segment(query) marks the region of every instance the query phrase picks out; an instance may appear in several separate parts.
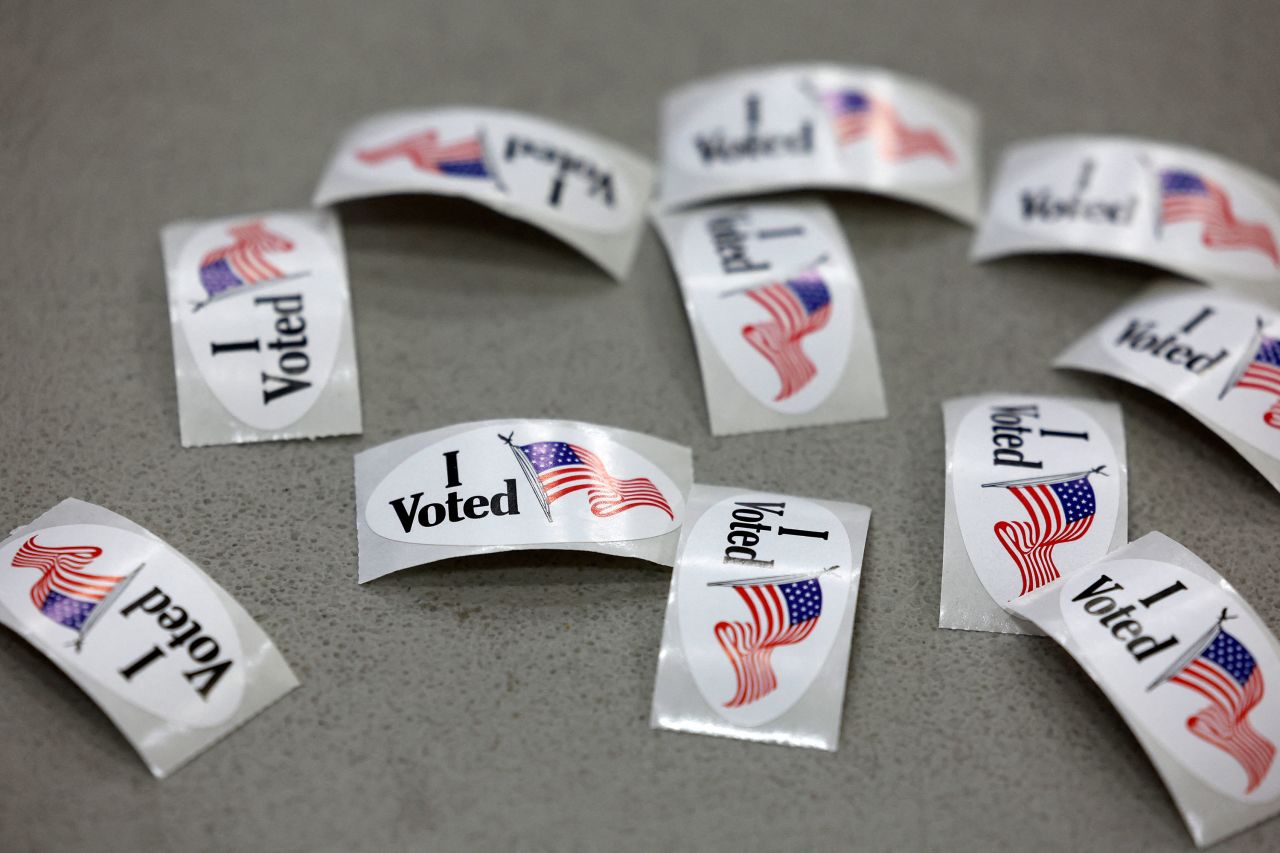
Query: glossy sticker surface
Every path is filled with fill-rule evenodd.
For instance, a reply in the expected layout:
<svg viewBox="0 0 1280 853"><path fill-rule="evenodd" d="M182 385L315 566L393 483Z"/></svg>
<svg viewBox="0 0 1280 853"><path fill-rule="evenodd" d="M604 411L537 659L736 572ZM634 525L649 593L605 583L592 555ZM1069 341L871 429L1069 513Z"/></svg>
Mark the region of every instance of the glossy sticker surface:
<svg viewBox="0 0 1280 853"><path fill-rule="evenodd" d="M991 597L1000 605L1024 595L1105 554L1112 544L1124 483L1122 465L1103 427L1084 411L1058 398L1010 395L990 398L968 412L958 427L951 461L954 502L965 546L976 574Z"/></svg>
<svg viewBox="0 0 1280 853"><path fill-rule="evenodd" d="M702 515L685 542L676 569L676 594L685 656L694 679L707 704L729 723L755 727L778 717L804 696L825 662L840 631L849 599L852 574L850 541L842 523L826 508L799 498L774 495L744 494L715 504Z"/></svg>

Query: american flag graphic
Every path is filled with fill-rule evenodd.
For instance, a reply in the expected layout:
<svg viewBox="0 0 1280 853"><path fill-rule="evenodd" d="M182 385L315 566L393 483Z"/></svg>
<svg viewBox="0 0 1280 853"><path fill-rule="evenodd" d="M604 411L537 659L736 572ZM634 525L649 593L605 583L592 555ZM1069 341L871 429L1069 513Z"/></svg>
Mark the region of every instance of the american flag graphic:
<svg viewBox="0 0 1280 853"><path fill-rule="evenodd" d="M1188 170L1164 170L1160 174L1161 196L1161 222L1167 224L1187 221L1203 223L1202 242L1207 249L1248 249L1263 253L1272 260L1274 265L1280 266L1280 253L1271 230L1264 224L1236 220L1228 194L1215 183Z"/></svg>
<svg viewBox="0 0 1280 853"><path fill-rule="evenodd" d="M1274 338L1261 334L1261 322L1256 338L1256 347L1251 358L1240 367L1229 381L1219 398L1234 388L1243 388L1262 391L1274 395L1277 400L1263 416L1264 422L1274 428L1280 429L1280 338Z"/></svg>
<svg viewBox="0 0 1280 853"><path fill-rule="evenodd" d="M998 521L993 528L996 537L1018 567L1022 583L1021 596L1057 579L1060 573L1053 559L1053 549L1057 545L1081 539L1090 530L1097 507L1095 493L1087 477L1101 471L1101 467L1093 470L1045 478L997 483L986 483L983 487L1004 487L1018 500L1028 514L1029 521Z"/></svg>
<svg viewBox="0 0 1280 853"><path fill-rule="evenodd" d="M1249 713L1262 701L1264 694L1263 674L1254 657L1237 638L1222 628L1222 622L1229 618L1224 611L1217 624L1202 640L1147 690L1154 689L1167 681L1189 689L1204 697L1211 704L1187 719L1186 726L1191 733L1228 754L1240 764L1247 776L1246 794L1255 790L1268 773L1277 752L1274 744L1255 730L1248 720Z"/></svg>
<svg viewBox="0 0 1280 853"><path fill-rule="evenodd" d="M907 127L889 103L858 90L842 89L824 94L822 99L833 120L838 143L849 146L866 138L874 139L883 158L890 161L908 160L926 156L935 156L949 164L955 161L954 154L937 131L929 129L915 129Z"/></svg>
<svg viewBox="0 0 1280 853"><path fill-rule="evenodd" d="M800 643L812 633L822 612L823 596L818 576L809 575L796 577L748 579L715 583L711 585L732 587L746 605L751 617L750 621L721 621L715 625L714 632L732 667L736 678L736 692L723 706L730 708L740 707L759 700L773 692L778 687L778 680L772 666L772 655L776 648Z"/></svg>
<svg viewBox="0 0 1280 853"><path fill-rule="evenodd" d="M267 259L266 254L291 251L295 246L290 240L267 229L264 223L260 220L228 228L233 243L214 249L201 259L199 272L202 285L210 299L229 290L284 278L285 274Z"/></svg>
<svg viewBox="0 0 1280 853"><path fill-rule="evenodd" d="M824 328L830 319L831 295L828 287L816 272L810 271L788 280L747 290L744 294L761 306L770 316L770 320L743 326L743 338L764 357L777 372L780 382L775 402L789 398L805 387L819 372L802 348L803 338Z"/></svg>
<svg viewBox="0 0 1280 853"><path fill-rule="evenodd" d="M482 139L479 134L441 145L437 131L432 129L417 133L385 145L357 151L356 155L359 160L370 165L377 165L394 158L405 157L419 170L436 174L456 177L483 178L492 177L487 167Z"/></svg>
<svg viewBox="0 0 1280 853"><path fill-rule="evenodd" d="M10 565L15 568L32 568L41 572L41 576L30 589L30 598L37 610L56 622L75 631L80 630L97 604L99 604L125 576L96 575L85 571L90 563L102 554L102 549L95 546L50 547L38 544L34 534L20 546Z"/></svg>
<svg viewBox="0 0 1280 853"><path fill-rule="evenodd" d="M673 510L661 491L650 479L643 477L620 479L613 476L599 457L582 446L560 441L546 441L517 446L518 450L530 463L547 506L568 495L584 490L593 515L604 519L638 507L655 507L674 519Z"/></svg>

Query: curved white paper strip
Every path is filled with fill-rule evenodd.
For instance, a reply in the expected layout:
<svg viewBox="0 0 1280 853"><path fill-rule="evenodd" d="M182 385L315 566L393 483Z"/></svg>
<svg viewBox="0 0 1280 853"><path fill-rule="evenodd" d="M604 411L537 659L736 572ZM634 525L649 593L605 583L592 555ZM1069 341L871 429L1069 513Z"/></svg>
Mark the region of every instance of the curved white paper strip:
<svg viewBox="0 0 1280 853"><path fill-rule="evenodd" d="M1277 295L1280 280L1280 184L1248 168L1203 151L1151 141L1119 137L1067 136L1028 141L1011 147L1004 154L972 252L975 261L1028 252L1084 252L1144 262L1208 282L1232 283L1255 293Z"/></svg>
<svg viewBox="0 0 1280 853"><path fill-rule="evenodd" d="M1280 310L1231 293L1185 284L1169 284L1153 287L1122 307L1060 355L1054 363L1058 367L1077 368L1111 375L1149 389L1175 402L1216 432L1261 472L1273 486L1280 490Z"/></svg>
<svg viewBox="0 0 1280 853"><path fill-rule="evenodd" d="M669 94L663 103L661 203L667 210L727 197L806 188L848 189L870 191L922 204L970 223L978 216L980 158L978 113L970 104L922 81L880 69L828 64L809 64L747 69L688 84Z"/></svg>
<svg viewBox="0 0 1280 853"><path fill-rule="evenodd" d="M821 203L729 205L655 216L680 282L696 343L713 433L719 435L880 418L887 414L872 329L855 266L833 214Z"/></svg>
<svg viewBox="0 0 1280 853"><path fill-rule="evenodd" d="M342 137L316 189L313 203L325 205L353 199L402 193L425 193L466 198L537 226L573 246L620 280L628 274L643 230L645 209L652 191L652 166L638 155L601 137L520 112L467 106L384 113L362 120Z"/></svg>
<svg viewBox="0 0 1280 853"><path fill-rule="evenodd" d="M184 446L349 434L361 431L360 401L345 259L338 222L331 211L275 212L169 225L162 231L180 408L180 425Z"/></svg>
<svg viewBox="0 0 1280 853"><path fill-rule="evenodd" d="M299 684L278 651L247 613L199 568L148 531L99 506L68 499L0 542L0 622L17 632L69 675L111 718L159 778L165 776Z"/></svg>
<svg viewBox="0 0 1280 853"><path fill-rule="evenodd" d="M836 748L869 509L855 505L700 485L694 487L674 571L653 702L654 727L832 750Z"/></svg>
<svg viewBox="0 0 1280 853"><path fill-rule="evenodd" d="M1000 393L949 400L943 406L947 432L947 489L940 627L1035 634L1031 626L1009 616L1003 606L1098 558L1127 541L1127 469L1120 407L1095 401L1033 395Z"/></svg>
<svg viewBox="0 0 1280 853"><path fill-rule="evenodd" d="M1212 567L1164 534L1152 533L1014 603L1013 608L1059 642L1103 689L1145 749L1172 795L1197 844L1203 847L1280 812L1280 694L1280 645L1260 617Z"/></svg>
<svg viewBox="0 0 1280 853"><path fill-rule="evenodd" d="M693 479L689 448L630 431L571 421L511 419L465 423L413 435L367 450L356 456L357 523L360 552L359 579L362 583L400 569L458 556L526 548L568 548L637 557L670 565L683 518L685 495Z"/></svg>

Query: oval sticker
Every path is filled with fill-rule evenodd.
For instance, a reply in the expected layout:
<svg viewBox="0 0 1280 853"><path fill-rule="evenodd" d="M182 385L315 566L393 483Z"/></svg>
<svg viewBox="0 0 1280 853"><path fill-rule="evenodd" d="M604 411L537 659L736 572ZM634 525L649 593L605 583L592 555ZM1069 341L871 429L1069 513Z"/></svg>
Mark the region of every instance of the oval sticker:
<svg viewBox="0 0 1280 853"><path fill-rule="evenodd" d="M1280 683L1280 665L1269 632L1251 617L1232 594L1194 572L1167 563L1141 559L1122 559L1104 562L1099 569L1068 577L1058 599L1069 634L1079 648L1079 658L1125 712L1140 721L1187 770L1220 793L1247 802L1267 801L1280 794L1280 775L1274 764L1280 736L1280 701L1273 694Z"/></svg>
<svg viewBox="0 0 1280 853"><path fill-rule="evenodd" d="M315 228L313 222L281 213L237 221L220 221L198 229L187 239L173 272L177 299L170 309L179 313L181 328L200 372L213 394L234 417L259 430L279 430L295 422L309 410L322 393L334 365L348 304L344 261Z"/></svg>
<svg viewBox="0 0 1280 853"><path fill-rule="evenodd" d="M118 528L90 523L49 527L14 540L0 552L0 601L63 668L93 681L129 703L157 717L191 727L211 727L225 722L239 709L244 689L243 661L238 634L213 589L194 565L164 543Z"/></svg>
<svg viewBox="0 0 1280 853"><path fill-rule="evenodd" d="M767 407L783 413L802 413L816 408L836 389L846 366L851 345L853 310L848 271L836 253L839 242L818 219L801 210L782 206L727 209L712 218L691 220L680 238L681 267L693 305L693 313L731 373L750 394Z"/></svg>
<svg viewBox="0 0 1280 853"><path fill-rule="evenodd" d="M1110 549L1119 509L1122 480L1119 462L1109 437L1093 417L1062 399L992 395L973 408L960 422L951 453L952 485L957 515L968 557L984 587L998 604L1004 605L1106 554Z"/></svg>
<svg viewBox="0 0 1280 853"><path fill-rule="evenodd" d="M839 632L849 599L852 571L850 542L844 526L829 510L815 503L790 496L746 494L718 502L703 514L688 536L678 561L676 588L679 624L685 655L701 695L718 714L734 725L758 726L777 718L803 697L822 668Z"/></svg>
<svg viewBox="0 0 1280 853"><path fill-rule="evenodd" d="M1280 315L1267 306L1233 300L1208 291L1201 293L1167 293L1140 300L1114 314L1095 331L1095 340L1119 365L1142 378L1143 384L1212 420L1250 444L1275 457L1280 457L1280 406L1277 399L1280 380Z"/></svg>
<svg viewBox="0 0 1280 853"><path fill-rule="evenodd" d="M513 424L512 430L480 427L435 443L406 458L377 484L364 508L366 522L375 533L387 539L418 544L501 545L642 539L662 535L678 528L683 517L683 495L662 469L635 451L616 442L602 431L553 422Z"/></svg>

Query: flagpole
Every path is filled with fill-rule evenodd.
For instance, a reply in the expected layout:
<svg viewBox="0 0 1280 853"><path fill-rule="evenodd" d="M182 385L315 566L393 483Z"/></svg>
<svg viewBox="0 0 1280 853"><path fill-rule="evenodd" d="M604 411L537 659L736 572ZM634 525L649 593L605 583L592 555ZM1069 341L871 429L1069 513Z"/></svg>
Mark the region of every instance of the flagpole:
<svg viewBox="0 0 1280 853"><path fill-rule="evenodd" d="M1257 351L1265 325L1262 317L1257 317L1255 330L1247 346L1238 360L1227 382L1219 394L1217 399L1222 400L1229 391L1233 389L1238 381L1247 369L1247 365L1253 361Z"/></svg>
<svg viewBox="0 0 1280 853"><path fill-rule="evenodd" d="M477 132L485 168L492 176L493 182L497 189L505 194L508 190L502 181L499 173L490 158L485 129L482 126Z"/></svg>
<svg viewBox="0 0 1280 853"><path fill-rule="evenodd" d="M806 580L815 579L839 568L838 564L820 570L794 574L708 582L707 587L737 587L756 586L785 583L792 583Z"/></svg>
<svg viewBox="0 0 1280 853"><path fill-rule="evenodd" d="M1148 692L1159 686L1182 671L1210 645L1220 631L1223 622L1237 617L1228 615L1227 608L1224 607L1216 623L1202 635L1196 643L1189 647L1190 648L1145 689Z"/></svg>
<svg viewBox="0 0 1280 853"><path fill-rule="evenodd" d="M818 267L827 262L829 256L824 252L808 264L802 265L798 268L797 274L803 273L812 270L816 271ZM735 288L718 294L718 298L727 298L731 296L742 294L761 286L757 284ZM787 277L782 277L781 281L786 281L791 280ZM770 276L774 280L778 280L778 276Z"/></svg>
<svg viewBox="0 0 1280 853"><path fill-rule="evenodd" d="M514 431L506 436L498 435L500 439L510 448L531 488L534 492L547 519L548 523L554 523L545 491L525 452L516 446L513 441Z"/></svg>
<svg viewBox="0 0 1280 853"><path fill-rule="evenodd" d="M1104 476L1109 476L1104 471L1106 464L1087 470L1064 474L1018 480L994 482L981 484L983 488L994 487L1008 488L1013 487L1050 484L1088 477L1093 474L1100 474Z"/></svg>
<svg viewBox="0 0 1280 853"><path fill-rule="evenodd" d="M95 626L100 617L110 609L110 605L117 599L132 580L145 565L145 560L113 586L112 590L94 608L89 617L81 627L77 638L74 642L74 646L77 653L81 651L82 646L91 628Z"/></svg>

